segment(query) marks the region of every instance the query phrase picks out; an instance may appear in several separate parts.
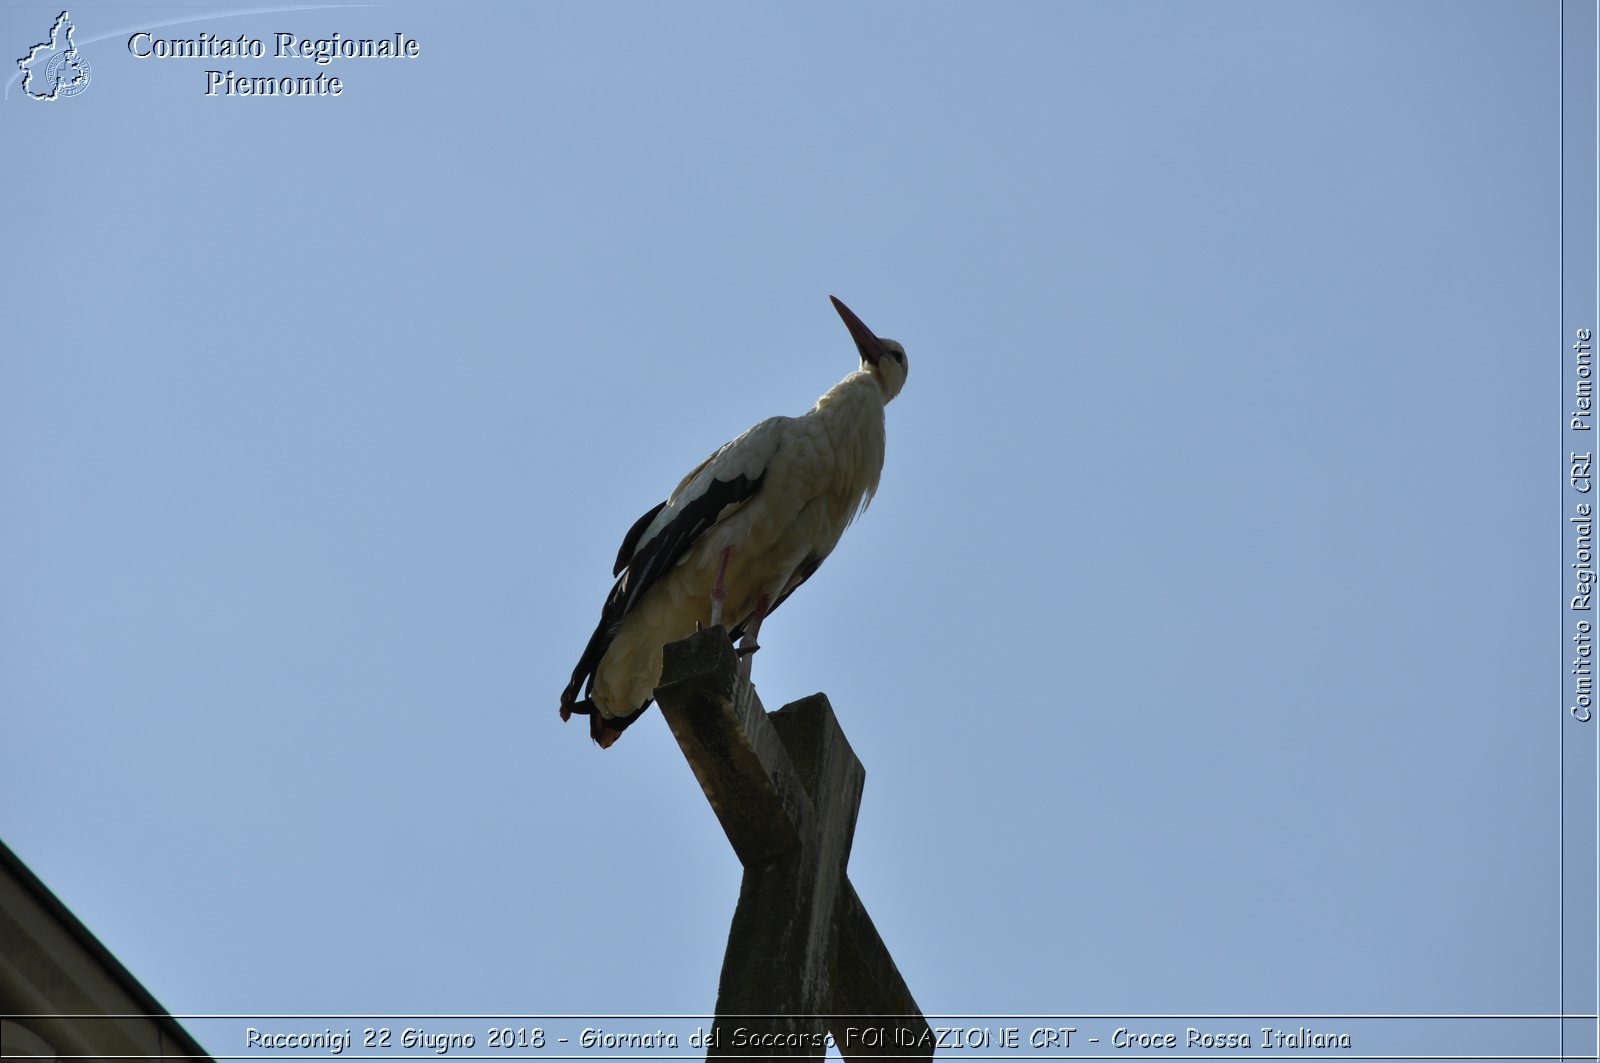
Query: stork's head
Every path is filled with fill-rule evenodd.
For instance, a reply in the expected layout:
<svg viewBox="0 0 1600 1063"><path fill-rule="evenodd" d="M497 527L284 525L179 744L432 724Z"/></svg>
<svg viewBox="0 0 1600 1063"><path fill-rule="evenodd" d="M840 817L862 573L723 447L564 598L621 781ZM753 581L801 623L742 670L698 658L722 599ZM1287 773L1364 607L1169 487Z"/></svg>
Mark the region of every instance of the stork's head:
<svg viewBox="0 0 1600 1063"><path fill-rule="evenodd" d="M871 374L881 387L886 404L899 393L906 380L908 365L904 346L896 340L878 337L844 304L836 297L830 296L833 304L848 328L859 350L863 369Z"/></svg>

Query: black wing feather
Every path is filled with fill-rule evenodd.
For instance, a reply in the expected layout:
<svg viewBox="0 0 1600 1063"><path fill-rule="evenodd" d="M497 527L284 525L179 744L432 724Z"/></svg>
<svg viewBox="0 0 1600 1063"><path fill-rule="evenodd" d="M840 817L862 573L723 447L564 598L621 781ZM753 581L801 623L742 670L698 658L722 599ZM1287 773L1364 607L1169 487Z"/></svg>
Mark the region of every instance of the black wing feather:
<svg viewBox="0 0 1600 1063"><path fill-rule="evenodd" d="M595 670L614 638L616 630L641 596L674 566L727 507L744 502L758 493L765 479L765 472L754 477L742 475L726 480L711 480L703 494L687 503L659 533L640 548L637 541L667 502L661 503L635 522L624 538L614 575L620 574L606 600L599 621L561 697L561 714L564 720L574 713L594 713L593 702L576 700L580 686L592 693ZM606 722L618 731L650 704L648 700L625 719L611 719Z"/></svg>
<svg viewBox="0 0 1600 1063"><path fill-rule="evenodd" d="M663 500L644 514L633 524L625 535L617 556L613 571L613 577L619 576L630 560L638 543L639 538L645 529L656 516L667 504L667 500Z"/></svg>
<svg viewBox="0 0 1600 1063"><path fill-rule="evenodd" d="M755 477L741 475L728 480L711 480L706 489L699 497L684 505L680 512L650 541L642 546L629 562L622 580L627 585L619 620L631 610L635 602L685 555L696 540L713 525L726 508L748 500L760 490L765 478L765 472Z"/></svg>

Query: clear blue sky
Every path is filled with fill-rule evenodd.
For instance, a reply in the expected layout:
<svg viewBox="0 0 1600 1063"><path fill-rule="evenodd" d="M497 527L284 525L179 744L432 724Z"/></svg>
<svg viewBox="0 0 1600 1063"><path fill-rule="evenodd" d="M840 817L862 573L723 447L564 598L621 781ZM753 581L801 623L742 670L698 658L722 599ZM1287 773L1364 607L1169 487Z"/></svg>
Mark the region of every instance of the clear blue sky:
<svg viewBox="0 0 1600 1063"><path fill-rule="evenodd" d="M708 1012L740 869L656 710L606 753L556 717L557 697L597 615L621 533L708 452L761 417L802 411L856 360L829 293L909 349L910 381L888 412L888 455L879 497L820 572L765 628L754 676L767 707L825 690L869 773L850 874L927 1012L1547 1012L1557 1009L1554 530L1557 6L1548 3L572 3L361 6L160 25L199 10L127 5L73 10L92 85L70 100L4 102L7 339L0 357L0 833L173 1012ZM422 52L410 61L137 60L125 36L155 26L159 36L410 35ZM339 75L344 95L317 99L206 98L204 69ZM46 32L59 7L7 6L8 62Z"/></svg>

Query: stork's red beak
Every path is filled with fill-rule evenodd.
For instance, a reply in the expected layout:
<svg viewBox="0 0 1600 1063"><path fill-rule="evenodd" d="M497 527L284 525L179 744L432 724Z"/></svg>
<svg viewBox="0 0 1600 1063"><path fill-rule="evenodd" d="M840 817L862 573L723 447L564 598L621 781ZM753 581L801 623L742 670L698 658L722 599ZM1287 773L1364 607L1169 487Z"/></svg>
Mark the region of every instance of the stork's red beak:
<svg viewBox="0 0 1600 1063"><path fill-rule="evenodd" d="M830 299L849 330L863 359L872 365L876 365L888 353L881 341L851 310L836 297L830 295Z"/></svg>

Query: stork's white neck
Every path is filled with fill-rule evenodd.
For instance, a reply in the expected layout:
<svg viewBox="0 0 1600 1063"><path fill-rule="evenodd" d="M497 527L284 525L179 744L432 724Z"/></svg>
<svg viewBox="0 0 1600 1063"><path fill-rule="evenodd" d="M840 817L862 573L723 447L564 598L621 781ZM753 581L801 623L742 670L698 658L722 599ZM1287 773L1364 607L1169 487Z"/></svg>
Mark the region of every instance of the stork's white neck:
<svg viewBox="0 0 1600 1063"><path fill-rule="evenodd" d="M870 371L861 369L847 375L820 397L805 417L819 421L837 463L833 488L850 512L864 509L877 488L885 454L884 394L880 383Z"/></svg>
<svg viewBox="0 0 1600 1063"><path fill-rule="evenodd" d="M848 374L816 400L814 409L820 411L832 405L842 402L859 402L866 398L872 398L880 408L887 402L881 384L868 369L862 368Z"/></svg>

